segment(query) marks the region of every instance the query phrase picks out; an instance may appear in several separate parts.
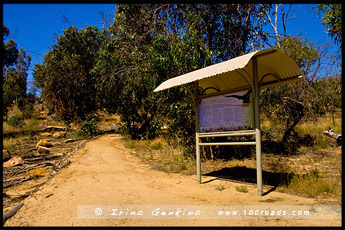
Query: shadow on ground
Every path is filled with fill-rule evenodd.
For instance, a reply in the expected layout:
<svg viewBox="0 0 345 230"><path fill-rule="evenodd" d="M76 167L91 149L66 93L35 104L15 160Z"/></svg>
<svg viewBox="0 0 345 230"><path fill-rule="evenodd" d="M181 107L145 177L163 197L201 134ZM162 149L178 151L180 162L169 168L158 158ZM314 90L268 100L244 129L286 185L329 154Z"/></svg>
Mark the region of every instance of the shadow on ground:
<svg viewBox="0 0 345 230"><path fill-rule="evenodd" d="M256 184L256 169L252 168L248 168L244 166L240 167L224 168L223 169L211 172L203 175L204 176L208 176L215 177L218 179L236 181L241 182L252 183ZM262 171L263 183L264 185L268 185L276 187L279 186L283 185L287 185L288 183L292 178L293 174L291 173L274 173L266 171Z"/></svg>

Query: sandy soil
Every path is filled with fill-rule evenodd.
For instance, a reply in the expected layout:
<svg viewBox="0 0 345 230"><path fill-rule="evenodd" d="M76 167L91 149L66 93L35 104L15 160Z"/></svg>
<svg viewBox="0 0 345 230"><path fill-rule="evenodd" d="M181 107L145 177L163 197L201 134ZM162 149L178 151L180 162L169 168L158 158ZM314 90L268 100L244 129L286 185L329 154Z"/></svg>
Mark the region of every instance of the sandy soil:
<svg viewBox="0 0 345 230"><path fill-rule="evenodd" d="M25 205L10 219L6 222L5 226L341 226L341 219L320 220L314 219L288 219L280 218L274 219L260 218L236 219L232 218L220 219L202 219L198 218L190 219L176 218L164 219L113 219L79 219L77 210L80 205L112 206L116 207L134 205L160 206L177 205L182 207L192 205L205 207L214 205L219 206L254 205L296 205L317 204L315 199L309 199L276 192L272 192L262 197L257 197L256 185L246 185L248 193L237 192L235 188L241 184L228 181L220 181L211 177L203 177L204 183L200 185L196 183L196 176L187 176L167 173L151 170L147 165L143 165L140 160L131 155L129 150L124 147L122 137L118 135L110 134L89 142L70 157L71 164L56 175L36 193L25 200ZM226 189L219 191L220 185Z"/></svg>

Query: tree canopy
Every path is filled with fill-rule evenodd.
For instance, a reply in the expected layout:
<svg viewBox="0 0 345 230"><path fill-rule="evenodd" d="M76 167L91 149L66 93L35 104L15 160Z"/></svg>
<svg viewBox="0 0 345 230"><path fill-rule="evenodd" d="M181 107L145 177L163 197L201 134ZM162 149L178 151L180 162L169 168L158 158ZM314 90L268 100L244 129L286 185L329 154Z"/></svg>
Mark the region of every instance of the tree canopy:
<svg viewBox="0 0 345 230"><path fill-rule="evenodd" d="M9 109L13 104L17 104L19 108L24 109L27 96L26 89L27 91L27 72L30 66L31 58L22 48L18 50L16 42L12 40L7 40L10 34L10 30L3 24L3 52L2 50L3 69L3 118L7 119L7 113Z"/></svg>
<svg viewBox="0 0 345 230"><path fill-rule="evenodd" d="M97 27L88 26L84 29L78 30L76 27L72 26L63 30L63 34L57 38L57 42L48 53L44 56L44 63L35 65L34 73L34 77L37 85L42 87L42 95L48 103L50 108L56 113L57 117L68 123L73 122L77 123L87 119L88 115L93 114L99 109L99 104L96 85L97 80L91 72L96 63L100 47L105 38L103 33L99 31Z"/></svg>
<svg viewBox="0 0 345 230"><path fill-rule="evenodd" d="M340 45L341 48L342 46L342 4L319 4L317 7L317 12L320 17L321 15L322 22L323 24L326 28L327 33L333 38L335 43Z"/></svg>
<svg viewBox="0 0 345 230"><path fill-rule="evenodd" d="M294 36L288 35L286 28L288 28L286 24L291 17L289 15L290 7L285 13L284 9L278 10L281 5L276 5L275 19L275 23L270 19L272 29L274 30L274 36L275 40L271 47L279 50L291 57L302 71L306 80L288 85L279 86L269 89L265 89L261 94L261 104L262 110L267 117L278 122L283 122L284 126L284 134L281 142L288 142L296 126L304 119L313 119L318 115L326 114L325 95L329 93L326 86L333 80L327 80L321 84L316 81L320 78L319 72L323 59L327 58L327 50L319 46L314 42L300 36ZM281 17L283 24L283 32L279 32L277 21L277 17Z"/></svg>
<svg viewBox="0 0 345 230"><path fill-rule="evenodd" d="M158 93L152 92L160 83L170 78L251 52L262 48L269 42L265 24L270 23L274 31L278 34L277 24L274 24L270 17L272 5L268 4L118 4L113 21L108 28L99 29L89 26L84 29L79 29L74 26L66 28L48 53L44 56L44 63L35 65L34 74L36 85L42 87L42 95L58 118L68 123L72 122L81 123L94 120L100 110L120 114L123 132L135 139L153 138L160 134L162 125L170 128L168 136L171 144L190 146L189 152L193 150L195 128L194 121L194 101L190 94L194 92L194 85L188 84L183 88L174 88ZM304 72L308 80L298 85L285 86L263 91L262 95L264 112L270 111L269 116L279 117L285 124L286 137L314 105L321 109L320 101L315 99L315 92L312 77L317 70L323 53L315 43L299 36L288 34L286 24L290 19L286 10L280 14L284 23L283 36L274 36L277 40L269 45L290 56ZM333 100L335 95L329 95L329 100Z"/></svg>
<svg viewBox="0 0 345 230"><path fill-rule="evenodd" d="M186 115L190 116L189 123L193 122L194 111L192 98L185 97L189 93L183 89L175 89L159 94L153 93L153 89L166 79L204 67L208 65L246 53L255 48L260 48L266 37L262 30L262 25L266 23L262 12L270 7L269 5L239 4L220 4L208 5L198 4L194 5L186 4L119 4L116 8L115 18L112 25L108 28L101 31L89 26L85 29L79 30L74 27L67 28L57 40L57 42L45 56L44 63L35 66L34 75L37 85L43 88L42 94L58 117L67 122L79 122L87 118L87 114L93 114L100 109L119 113L124 124L124 130L133 138L152 138L158 134L163 123L170 123L169 127L177 127L174 122L178 124L186 123ZM194 125L180 127L182 133L193 133ZM193 87L187 86L191 92Z"/></svg>

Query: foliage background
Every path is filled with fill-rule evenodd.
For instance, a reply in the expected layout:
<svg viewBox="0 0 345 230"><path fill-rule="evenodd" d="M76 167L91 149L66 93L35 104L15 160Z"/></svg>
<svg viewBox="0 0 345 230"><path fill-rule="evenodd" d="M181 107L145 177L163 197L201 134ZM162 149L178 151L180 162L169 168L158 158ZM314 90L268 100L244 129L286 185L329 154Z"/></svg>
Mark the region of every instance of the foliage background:
<svg viewBox="0 0 345 230"><path fill-rule="evenodd" d="M95 135L99 112L117 113L121 116L122 132L134 139L151 139L161 134L163 126L169 127L167 137L171 145L182 147L189 154L194 151L194 101L187 91L194 92L194 85L188 85L184 88L175 88L157 93L152 92L160 83L170 78L251 52L268 46L280 50L291 57L304 72L306 80L302 82L261 91L261 114L279 124L283 124L284 135L280 141L286 143L293 141L297 132L295 128L301 121L329 112L333 114L341 107L341 79L336 72L320 78L320 74L323 70L325 61L335 57L328 53L326 47L297 35L288 34L286 24L289 20L289 10L269 4L118 4L114 18L110 25L101 29L91 25L81 30L73 25L64 30L56 39L55 43L45 55L43 63L35 65L34 72L35 85L42 89L42 97L53 114L68 126L72 123L78 124L84 135ZM7 110L14 104L29 112L33 96L26 93L26 80L30 57L22 50L18 50L16 43L11 40L6 40L10 31L4 26L3 33L4 78L3 91L3 117L7 118ZM341 43L341 5L329 5L321 4L315 10L337 45ZM279 17L283 22L283 29L279 31L277 23L272 17Z"/></svg>

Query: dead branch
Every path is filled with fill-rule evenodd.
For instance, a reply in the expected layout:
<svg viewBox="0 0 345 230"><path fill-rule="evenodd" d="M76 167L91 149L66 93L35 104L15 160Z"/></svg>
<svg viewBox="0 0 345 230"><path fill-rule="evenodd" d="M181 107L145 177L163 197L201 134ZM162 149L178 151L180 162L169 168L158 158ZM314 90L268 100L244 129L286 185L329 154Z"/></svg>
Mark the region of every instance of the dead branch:
<svg viewBox="0 0 345 230"><path fill-rule="evenodd" d="M342 143L342 134L338 134L333 131L334 130L330 128L328 131L323 131L323 135L324 134L331 137L336 139L338 145L341 145Z"/></svg>
<svg viewBox="0 0 345 230"><path fill-rule="evenodd" d="M63 23L67 22L67 23L71 25L69 26L74 26L75 28L75 25L69 21L69 19L64 15L62 15L63 20L62 21Z"/></svg>
<svg viewBox="0 0 345 230"><path fill-rule="evenodd" d="M297 7L299 8L296 8L293 16L289 18L288 17L289 13L291 9L292 4L291 3L287 11L285 19L283 19L283 24L286 25L286 23L290 20L295 18L296 14L297 11L301 8L303 7L299 6Z"/></svg>
<svg viewBox="0 0 345 230"><path fill-rule="evenodd" d="M312 113L313 114L314 114L310 108L310 107L306 105L301 102L296 100L289 97L284 97L282 98L284 103L285 102L288 100L292 101L302 106L307 109L308 109L308 111Z"/></svg>
<svg viewBox="0 0 345 230"><path fill-rule="evenodd" d="M21 202L15 206L10 210L7 212L3 214L3 223L5 223L7 219L11 217L22 207L23 207L24 203L25 202Z"/></svg>
<svg viewBox="0 0 345 230"><path fill-rule="evenodd" d="M20 167L16 167L6 168L3 169L3 176L4 178L8 178L34 169L50 166L53 166L54 168L59 167L54 162L48 161L47 162L31 165L27 165L25 164Z"/></svg>
<svg viewBox="0 0 345 230"><path fill-rule="evenodd" d="M61 169L66 167L72 162L69 160L64 161L63 163L59 163L58 165L58 169Z"/></svg>
<svg viewBox="0 0 345 230"><path fill-rule="evenodd" d="M86 142L90 140L95 139L95 137L88 140L85 140L83 141L79 144L77 146L74 150L67 154L65 158L64 159L64 160L67 159L75 152L86 143Z"/></svg>
<svg viewBox="0 0 345 230"><path fill-rule="evenodd" d="M63 153L59 153L55 155L52 155L46 154L42 155L29 158L25 158L23 159L25 162L36 161L48 160L62 157L63 156L65 155Z"/></svg>
<svg viewBox="0 0 345 230"><path fill-rule="evenodd" d="M9 180L3 181L3 188L6 188L17 185L21 183L38 177L38 175L34 175L27 177L23 177L11 179Z"/></svg>

